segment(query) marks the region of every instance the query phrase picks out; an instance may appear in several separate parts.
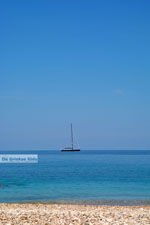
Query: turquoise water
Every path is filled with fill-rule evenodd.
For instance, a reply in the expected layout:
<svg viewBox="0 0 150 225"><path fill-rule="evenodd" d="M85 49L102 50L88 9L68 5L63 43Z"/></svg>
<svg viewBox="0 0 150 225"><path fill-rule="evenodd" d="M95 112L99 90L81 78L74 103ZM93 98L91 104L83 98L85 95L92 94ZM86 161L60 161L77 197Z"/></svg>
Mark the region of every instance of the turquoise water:
<svg viewBox="0 0 150 225"><path fill-rule="evenodd" d="M8 185L5 187L0 187L0 202L11 202L34 201L59 201L63 200L68 201L141 201L150 201L150 151L92 151L70 152L48 151L29 151L25 153L39 154L39 164L0 164L0 185ZM14 153L23 153L25 152L13 152ZM7 152L0 152L1 154Z"/></svg>

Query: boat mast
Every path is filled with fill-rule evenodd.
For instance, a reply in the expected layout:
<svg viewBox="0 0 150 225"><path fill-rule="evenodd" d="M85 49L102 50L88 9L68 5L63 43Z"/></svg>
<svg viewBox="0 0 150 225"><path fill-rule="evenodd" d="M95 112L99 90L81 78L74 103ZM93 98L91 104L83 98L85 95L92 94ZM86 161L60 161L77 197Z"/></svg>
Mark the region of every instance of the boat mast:
<svg viewBox="0 0 150 225"><path fill-rule="evenodd" d="M71 124L71 141L72 151L73 149L73 133L72 122Z"/></svg>

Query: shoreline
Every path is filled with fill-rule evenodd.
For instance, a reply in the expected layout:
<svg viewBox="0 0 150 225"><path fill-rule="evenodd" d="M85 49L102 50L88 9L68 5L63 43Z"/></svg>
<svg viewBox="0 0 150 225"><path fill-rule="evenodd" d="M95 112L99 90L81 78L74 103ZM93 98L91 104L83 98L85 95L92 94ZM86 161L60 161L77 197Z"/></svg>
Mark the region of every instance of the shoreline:
<svg viewBox="0 0 150 225"><path fill-rule="evenodd" d="M146 225L150 224L150 205L125 206L101 205L79 205L65 204L31 203L0 203L0 224L19 225L25 224L28 225L40 224L41 225L60 225L58 224L64 225L68 224L73 225L109 225L113 224L118 225L124 224L133 225Z"/></svg>
<svg viewBox="0 0 150 225"><path fill-rule="evenodd" d="M80 201L76 200L72 201L62 200L55 201L49 200L45 201L43 200L35 201L29 200L31 201L22 201L4 202L0 202L0 204L46 204L63 205L84 205L91 206L89 205L98 206L150 206L150 200L140 200L142 201L136 200L133 201L129 200L106 200L88 201L82 200Z"/></svg>

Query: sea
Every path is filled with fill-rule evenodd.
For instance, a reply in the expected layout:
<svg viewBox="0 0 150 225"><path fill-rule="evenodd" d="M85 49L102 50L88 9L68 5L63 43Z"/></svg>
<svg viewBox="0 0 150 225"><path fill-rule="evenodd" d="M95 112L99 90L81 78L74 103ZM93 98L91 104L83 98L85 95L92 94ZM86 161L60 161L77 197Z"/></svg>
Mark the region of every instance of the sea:
<svg viewBox="0 0 150 225"><path fill-rule="evenodd" d="M1 151L0 154L38 154L39 159L38 163L0 163L0 202L69 202L89 204L139 204L150 204L150 151L144 150L99 150L82 150L79 152L63 152L50 150L48 151L39 151Z"/></svg>

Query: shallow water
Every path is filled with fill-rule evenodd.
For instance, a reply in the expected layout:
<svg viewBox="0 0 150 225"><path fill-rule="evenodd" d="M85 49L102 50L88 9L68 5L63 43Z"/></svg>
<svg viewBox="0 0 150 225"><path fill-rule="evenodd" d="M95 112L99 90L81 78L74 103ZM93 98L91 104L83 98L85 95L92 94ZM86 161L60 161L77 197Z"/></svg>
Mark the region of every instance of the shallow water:
<svg viewBox="0 0 150 225"><path fill-rule="evenodd" d="M150 151L93 151L85 151L78 152L70 152L48 151L12 152L15 153L30 153L39 155L39 164L0 164L0 185L8 185L5 187L0 187L0 202L11 202L34 201L90 201L94 202L101 201L150 201ZM2 154L7 152L0 152Z"/></svg>

